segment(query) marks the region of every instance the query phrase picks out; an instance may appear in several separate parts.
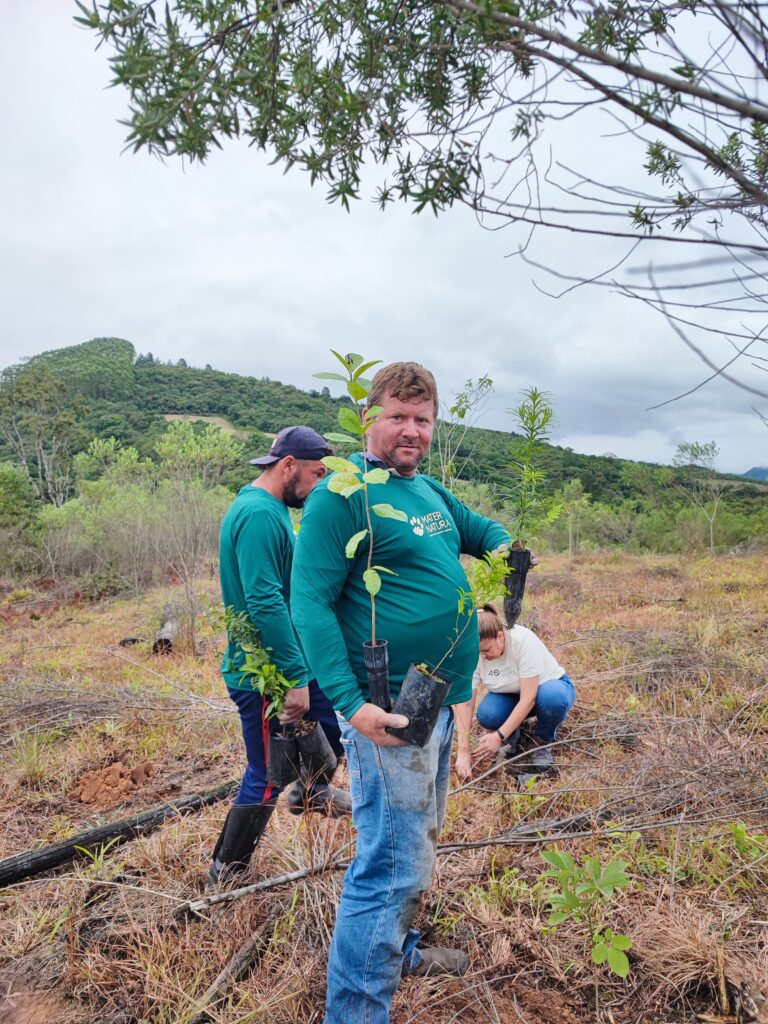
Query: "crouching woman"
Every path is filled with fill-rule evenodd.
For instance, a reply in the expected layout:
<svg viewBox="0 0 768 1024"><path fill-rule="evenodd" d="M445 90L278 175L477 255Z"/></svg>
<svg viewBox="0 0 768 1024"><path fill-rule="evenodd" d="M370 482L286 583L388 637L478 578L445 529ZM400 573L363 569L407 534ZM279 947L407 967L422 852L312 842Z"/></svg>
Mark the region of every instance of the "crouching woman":
<svg viewBox="0 0 768 1024"><path fill-rule="evenodd" d="M461 779L470 776L472 758L469 736L478 687L481 683L488 692L477 708L478 723L489 732L478 741L477 757L484 758L501 752L509 758L516 753L522 723L526 718L535 716L534 745L530 760L535 770L541 772L552 768L553 759L550 747L575 700L575 691L572 681L539 637L530 630L517 624L507 630L492 605L485 605L478 613L480 636L480 659L473 678L473 694L471 700L455 707L458 731L457 773Z"/></svg>

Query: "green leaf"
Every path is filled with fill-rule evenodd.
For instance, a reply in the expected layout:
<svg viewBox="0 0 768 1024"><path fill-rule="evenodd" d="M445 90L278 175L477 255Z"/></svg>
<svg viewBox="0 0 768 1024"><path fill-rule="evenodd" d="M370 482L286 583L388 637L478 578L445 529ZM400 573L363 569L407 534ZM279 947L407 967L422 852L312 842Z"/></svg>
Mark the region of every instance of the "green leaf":
<svg viewBox="0 0 768 1024"><path fill-rule="evenodd" d="M381 578L378 572L373 569L367 569L363 574L363 578L367 592L374 597L377 595L381 587Z"/></svg>
<svg viewBox="0 0 768 1024"><path fill-rule="evenodd" d="M358 482L345 487L340 491L341 495L345 498L349 498L350 496L358 491L363 489L363 484Z"/></svg>
<svg viewBox="0 0 768 1024"><path fill-rule="evenodd" d="M388 482L390 478L390 474L389 470L381 468L376 468L367 472L363 476L363 480L369 484L384 484Z"/></svg>
<svg viewBox="0 0 768 1024"><path fill-rule="evenodd" d="M348 353L343 356L335 350L331 349L332 354L344 365L345 369L352 371L362 363L363 357L356 353Z"/></svg>
<svg viewBox="0 0 768 1024"><path fill-rule="evenodd" d="M331 349L332 353L347 370L349 367L347 359L335 350ZM340 379L346 380L347 378L343 377Z"/></svg>
<svg viewBox="0 0 768 1024"><path fill-rule="evenodd" d="M359 442L357 438L349 435L336 433L329 433L324 435L326 440L335 444L352 445L357 446Z"/></svg>
<svg viewBox="0 0 768 1024"><path fill-rule="evenodd" d="M398 576L398 574L392 570L380 565L376 565L371 568L373 568L380 572L386 573L386 574L394 576Z"/></svg>
<svg viewBox="0 0 768 1024"><path fill-rule="evenodd" d="M573 870L574 866L574 860L569 854L554 850L545 850L541 855L546 862L561 870Z"/></svg>
<svg viewBox="0 0 768 1024"><path fill-rule="evenodd" d="M601 886L608 886L612 888L627 886L631 884L631 880L626 876L626 869L629 865L628 862L620 861L611 861L605 867L600 880Z"/></svg>
<svg viewBox="0 0 768 1024"><path fill-rule="evenodd" d="M362 473L358 466L348 460L335 456L326 456L321 460L329 469L349 475L357 476Z"/></svg>
<svg viewBox="0 0 768 1024"><path fill-rule="evenodd" d="M608 948L604 942L600 941L593 947L592 954L592 960L597 965L602 965L608 956Z"/></svg>
<svg viewBox="0 0 768 1024"><path fill-rule="evenodd" d="M347 378L342 375L330 372L322 372L313 374L313 377L320 379L331 379L346 382Z"/></svg>
<svg viewBox="0 0 768 1024"><path fill-rule="evenodd" d="M369 391L358 382L353 380L354 381L347 381L347 391L354 401L359 401L367 397L368 392Z"/></svg>
<svg viewBox="0 0 768 1024"><path fill-rule="evenodd" d="M368 530L364 529L351 537L347 543L345 549L346 558L352 559L354 556L360 543L368 534Z"/></svg>
<svg viewBox="0 0 768 1024"><path fill-rule="evenodd" d="M354 379L359 380L362 374L369 369L374 366L381 363L381 360L374 360L362 364L357 366L354 372Z"/></svg>
<svg viewBox="0 0 768 1024"><path fill-rule="evenodd" d="M351 474L343 473L337 473L328 480L328 488L331 492L341 494L346 489L354 485L362 487L357 477Z"/></svg>
<svg viewBox="0 0 768 1024"><path fill-rule="evenodd" d="M408 518L407 514L403 511L395 508L389 503L379 503L371 506L371 510L380 518L388 518L397 520L407 522Z"/></svg>
<svg viewBox="0 0 768 1024"><path fill-rule="evenodd" d="M569 918L569 913L560 911L555 913L551 914L547 922L552 925L558 925L564 922Z"/></svg>
<svg viewBox="0 0 768 1024"><path fill-rule="evenodd" d="M622 950L627 950L631 948L633 944L631 939L627 936L623 934L615 934L612 939L612 945L615 949Z"/></svg>
<svg viewBox="0 0 768 1024"><path fill-rule="evenodd" d="M338 422L343 429L359 436L363 435L363 427L358 417L354 411L347 407L342 407L338 413Z"/></svg>
<svg viewBox="0 0 768 1024"><path fill-rule="evenodd" d="M363 419L366 426L370 426L376 420L384 408L380 406L372 406L365 409L363 415Z"/></svg>
<svg viewBox="0 0 768 1024"><path fill-rule="evenodd" d="M630 966L628 958L624 952L615 948L611 947L607 949L607 958L609 966L614 973L623 978L626 978L629 972Z"/></svg>

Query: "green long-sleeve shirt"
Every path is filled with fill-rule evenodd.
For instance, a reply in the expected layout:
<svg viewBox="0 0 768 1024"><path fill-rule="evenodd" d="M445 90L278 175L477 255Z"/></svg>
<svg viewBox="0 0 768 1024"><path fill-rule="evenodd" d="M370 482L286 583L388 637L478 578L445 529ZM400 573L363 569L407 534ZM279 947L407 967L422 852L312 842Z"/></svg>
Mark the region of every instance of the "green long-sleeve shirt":
<svg viewBox="0 0 768 1024"><path fill-rule="evenodd" d="M384 566L398 576L383 575L382 587L376 598L377 637L388 640L391 690L394 699L410 664L425 662L433 667L439 663L468 618L457 613L458 591L466 586L466 576L459 560L460 552L480 557L510 539L506 531L496 522L472 512L432 478L420 474L410 478L391 475L388 483L369 486L370 504L387 503L407 513L408 522L373 516L374 540L374 564ZM368 551L368 540L362 541L354 558L346 558L345 547L351 536L367 527L362 491L347 499L329 490L327 477L310 495L304 513L293 562L291 612L312 673L339 712L349 719L369 696L361 643L371 639L371 603L362 578ZM470 699L472 676L479 657L478 630L470 623L453 652L440 668L453 680L446 703L457 703ZM351 459L362 466L361 455Z"/></svg>
<svg viewBox="0 0 768 1024"><path fill-rule="evenodd" d="M247 612L251 622L258 629L262 645L271 651L271 659L280 671L299 686L306 685L309 678L304 657L289 614L291 564L294 550L294 533L289 513L284 503L263 489L249 484L242 488L223 519L220 534L220 579L224 606ZM240 671L244 661L244 651L230 638L222 664L222 674L228 687L239 689L252 689L250 682Z"/></svg>

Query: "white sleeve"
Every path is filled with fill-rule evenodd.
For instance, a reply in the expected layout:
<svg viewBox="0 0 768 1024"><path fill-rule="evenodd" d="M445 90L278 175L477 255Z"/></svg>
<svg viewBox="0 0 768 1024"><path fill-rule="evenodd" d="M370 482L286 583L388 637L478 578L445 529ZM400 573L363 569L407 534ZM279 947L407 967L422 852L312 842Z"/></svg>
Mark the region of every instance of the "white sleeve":
<svg viewBox="0 0 768 1024"><path fill-rule="evenodd" d="M517 638L518 658L518 669L520 678L538 677L541 682L541 677L545 670L545 660L543 656L541 643L535 635L526 633Z"/></svg>

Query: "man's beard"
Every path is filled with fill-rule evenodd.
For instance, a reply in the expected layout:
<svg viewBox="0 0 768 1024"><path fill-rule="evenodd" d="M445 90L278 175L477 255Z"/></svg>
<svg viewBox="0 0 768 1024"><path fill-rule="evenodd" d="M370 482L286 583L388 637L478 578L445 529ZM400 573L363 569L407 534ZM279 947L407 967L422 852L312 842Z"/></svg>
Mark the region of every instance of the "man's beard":
<svg viewBox="0 0 768 1024"><path fill-rule="evenodd" d="M289 508L299 509L303 508L306 500L306 496L300 497L297 495L295 481L291 480L286 483L283 492L283 503Z"/></svg>

